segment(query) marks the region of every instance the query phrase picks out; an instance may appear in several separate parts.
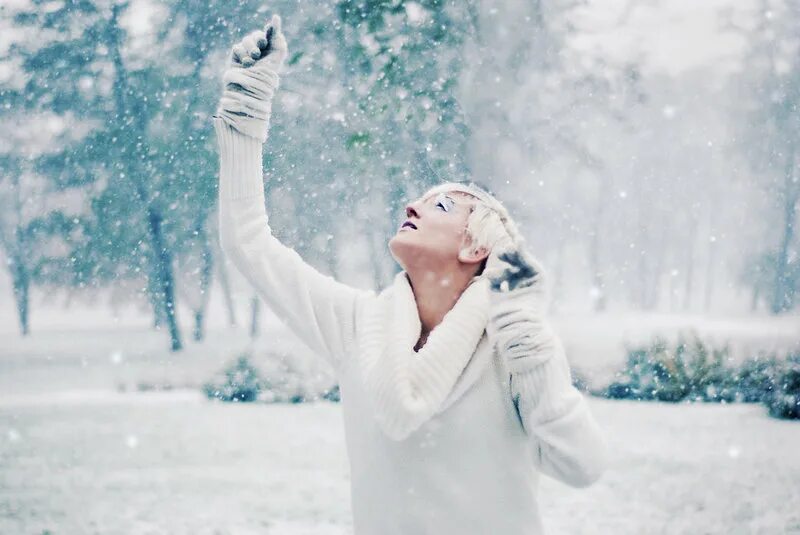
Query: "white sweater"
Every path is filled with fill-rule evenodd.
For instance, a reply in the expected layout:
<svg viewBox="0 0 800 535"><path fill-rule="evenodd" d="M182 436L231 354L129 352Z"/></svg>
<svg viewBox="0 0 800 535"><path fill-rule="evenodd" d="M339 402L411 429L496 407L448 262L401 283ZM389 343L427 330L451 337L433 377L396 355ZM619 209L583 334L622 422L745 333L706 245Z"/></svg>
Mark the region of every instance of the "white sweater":
<svg viewBox="0 0 800 535"><path fill-rule="evenodd" d="M486 331L489 298L487 281L477 276L418 353L412 350L421 330L412 290L405 272L398 273L392 285L378 293L352 288L321 274L273 236L268 225L263 186L261 141L238 132L218 117L213 118L220 151L219 222L223 249L272 309L311 349L331 363L339 380L351 477L351 504L356 535L488 534L527 535L543 533L536 497L539 472L574 486L586 486L597 480L606 466L607 444L581 393L573 387L563 345L549 327L535 336L521 331L519 340L532 339L530 359L517 359L510 363L490 347ZM542 332L548 332L547 343L542 343ZM518 329L533 327L519 321Z"/></svg>

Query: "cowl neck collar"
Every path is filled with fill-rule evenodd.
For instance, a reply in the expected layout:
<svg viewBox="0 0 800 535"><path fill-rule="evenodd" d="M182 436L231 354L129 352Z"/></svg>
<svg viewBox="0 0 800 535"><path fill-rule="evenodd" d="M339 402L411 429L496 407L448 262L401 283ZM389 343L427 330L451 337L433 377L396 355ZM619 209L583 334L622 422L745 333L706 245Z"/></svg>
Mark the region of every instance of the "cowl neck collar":
<svg viewBox="0 0 800 535"><path fill-rule="evenodd" d="M362 378L377 421L385 433L397 441L405 438L433 416L446 408L476 379L483 367L477 364L464 372L484 335L488 320L489 292L488 281L482 277L475 277L440 323L429 333L426 343L416 353L413 349L421 333L421 324L413 291L407 273L400 271L386 292L381 312L368 319L360 357Z"/></svg>

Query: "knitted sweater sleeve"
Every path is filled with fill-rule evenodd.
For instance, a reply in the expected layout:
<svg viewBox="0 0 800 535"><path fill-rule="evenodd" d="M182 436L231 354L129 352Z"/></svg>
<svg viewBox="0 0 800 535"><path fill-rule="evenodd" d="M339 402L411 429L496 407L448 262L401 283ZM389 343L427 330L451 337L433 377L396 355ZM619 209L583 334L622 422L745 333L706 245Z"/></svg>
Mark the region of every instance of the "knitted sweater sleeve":
<svg viewBox="0 0 800 535"><path fill-rule="evenodd" d="M574 487L588 486L599 478L607 464L607 442L601 430L592 416L583 395L573 386L570 370L561 339L553 330L546 313L546 291L543 283L509 292L492 292L490 318L487 329L496 341L497 348L508 365L511 394L523 427L528 436L532 456L540 471Z"/></svg>
<svg viewBox="0 0 800 535"><path fill-rule="evenodd" d="M213 116L213 122L220 153L219 208L219 229L222 248L235 265L277 315L316 353L322 356L338 371L344 357L351 352L355 337L355 318L360 301L372 293L350 287L320 273L303 261L297 253L274 237L269 226L262 177L262 141L239 132L217 116Z"/></svg>
<svg viewBox="0 0 800 535"><path fill-rule="evenodd" d="M561 339L553 331L547 321L539 325L520 323L516 326L521 329L538 329L538 337L521 337L523 348L526 340L536 342L524 347L528 355L513 362L511 374L511 387L512 395L523 425L530 439L530 451L540 471L573 487L588 487L601 476L607 465L608 445L605 437L591 414L584 397L573 385L570 371Z"/></svg>

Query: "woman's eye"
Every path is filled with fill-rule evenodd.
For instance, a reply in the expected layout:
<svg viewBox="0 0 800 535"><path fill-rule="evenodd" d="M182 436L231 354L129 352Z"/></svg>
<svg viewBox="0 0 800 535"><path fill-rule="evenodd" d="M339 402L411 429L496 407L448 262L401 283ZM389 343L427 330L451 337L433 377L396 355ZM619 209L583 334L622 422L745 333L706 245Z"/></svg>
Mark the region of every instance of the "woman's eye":
<svg viewBox="0 0 800 535"><path fill-rule="evenodd" d="M436 203L436 207L440 207L446 212L448 212L452 206L451 202L445 197L441 197Z"/></svg>

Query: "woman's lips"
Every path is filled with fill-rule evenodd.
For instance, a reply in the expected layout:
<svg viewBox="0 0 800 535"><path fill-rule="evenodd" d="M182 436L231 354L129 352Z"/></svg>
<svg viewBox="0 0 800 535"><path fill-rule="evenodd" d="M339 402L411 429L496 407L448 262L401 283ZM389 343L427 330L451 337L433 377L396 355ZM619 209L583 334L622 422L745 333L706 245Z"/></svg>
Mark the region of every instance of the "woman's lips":
<svg viewBox="0 0 800 535"><path fill-rule="evenodd" d="M402 229L410 228L414 230L418 230L415 224L409 220L406 220L401 226L399 230L404 230Z"/></svg>

